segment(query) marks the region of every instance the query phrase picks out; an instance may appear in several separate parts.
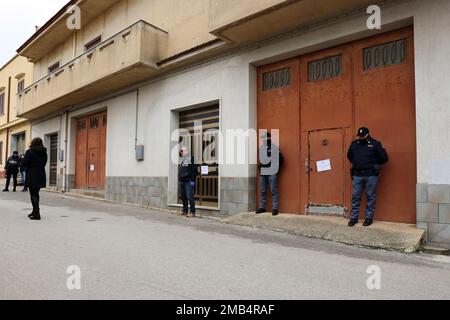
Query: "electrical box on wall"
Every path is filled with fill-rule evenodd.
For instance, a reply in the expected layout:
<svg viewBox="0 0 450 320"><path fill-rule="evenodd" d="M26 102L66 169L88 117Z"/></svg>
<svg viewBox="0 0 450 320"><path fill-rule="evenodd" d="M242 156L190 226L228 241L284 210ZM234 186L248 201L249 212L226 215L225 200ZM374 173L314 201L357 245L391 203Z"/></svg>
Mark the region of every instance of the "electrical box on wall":
<svg viewBox="0 0 450 320"><path fill-rule="evenodd" d="M143 161L144 159L144 145L137 145L136 148L136 160L139 161Z"/></svg>
<svg viewBox="0 0 450 320"><path fill-rule="evenodd" d="M60 150L59 158L60 162L63 162L64 160L64 150Z"/></svg>

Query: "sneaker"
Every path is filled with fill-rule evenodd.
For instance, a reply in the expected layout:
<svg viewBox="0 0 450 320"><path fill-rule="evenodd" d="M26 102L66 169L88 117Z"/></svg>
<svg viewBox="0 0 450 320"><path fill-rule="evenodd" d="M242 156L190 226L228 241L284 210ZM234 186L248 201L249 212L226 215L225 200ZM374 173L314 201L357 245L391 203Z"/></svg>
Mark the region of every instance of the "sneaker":
<svg viewBox="0 0 450 320"><path fill-rule="evenodd" d="M373 224L373 220L369 219L366 219L363 224L364 227L368 227L372 225Z"/></svg>
<svg viewBox="0 0 450 320"><path fill-rule="evenodd" d="M274 209L272 212L272 216L278 216L279 212L277 209Z"/></svg>
<svg viewBox="0 0 450 320"><path fill-rule="evenodd" d="M348 224L349 227L354 227L358 222L358 220L351 219Z"/></svg>
<svg viewBox="0 0 450 320"><path fill-rule="evenodd" d="M196 214L194 213L189 213L187 216L187 218L196 218Z"/></svg>
<svg viewBox="0 0 450 320"><path fill-rule="evenodd" d="M260 208L256 210L256 214L261 214L266 212L266 209L264 208Z"/></svg>

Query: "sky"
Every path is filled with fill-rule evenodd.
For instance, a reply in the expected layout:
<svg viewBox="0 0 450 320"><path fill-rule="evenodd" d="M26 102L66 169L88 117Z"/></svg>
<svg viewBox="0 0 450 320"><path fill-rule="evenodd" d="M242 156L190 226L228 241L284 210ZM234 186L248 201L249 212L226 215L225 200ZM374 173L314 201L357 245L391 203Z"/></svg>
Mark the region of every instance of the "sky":
<svg viewBox="0 0 450 320"><path fill-rule="evenodd" d="M41 26L62 8L70 0L0 0L0 67L10 60L16 54L16 50L35 32L35 26Z"/></svg>

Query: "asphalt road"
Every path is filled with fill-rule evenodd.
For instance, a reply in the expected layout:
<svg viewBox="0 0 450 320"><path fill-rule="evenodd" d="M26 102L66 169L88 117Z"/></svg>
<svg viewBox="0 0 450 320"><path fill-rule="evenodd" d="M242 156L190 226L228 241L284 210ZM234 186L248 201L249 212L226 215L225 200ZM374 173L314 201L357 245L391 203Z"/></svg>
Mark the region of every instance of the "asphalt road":
<svg viewBox="0 0 450 320"><path fill-rule="evenodd" d="M227 299L446 299L450 299L450 258L419 254L411 255L353 247L326 241L305 238L273 232L229 225L206 219L188 219L167 213L50 193L42 193L42 222L29 221L26 215L32 211L26 193L0 193L0 299ZM376 265L380 272L380 289L369 290L367 286L368 267ZM82 289L68 290L68 278L71 289L79 283ZM76 268L67 273L69 266L79 266L80 278Z"/></svg>

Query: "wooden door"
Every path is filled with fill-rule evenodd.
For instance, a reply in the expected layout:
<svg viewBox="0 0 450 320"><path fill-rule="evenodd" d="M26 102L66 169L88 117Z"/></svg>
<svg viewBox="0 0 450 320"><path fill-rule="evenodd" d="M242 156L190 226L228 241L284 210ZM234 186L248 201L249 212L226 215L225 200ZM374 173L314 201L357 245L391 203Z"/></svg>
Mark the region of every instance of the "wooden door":
<svg viewBox="0 0 450 320"><path fill-rule="evenodd" d="M77 132L76 177L76 188L83 189L85 188L103 190L105 186L106 143L106 138L107 116L106 112L95 114L77 120L78 122Z"/></svg>
<svg viewBox="0 0 450 320"><path fill-rule="evenodd" d="M87 124L88 118L77 119L76 149L76 174L75 185L76 189L81 189L86 188L87 184L87 148L88 128Z"/></svg>

